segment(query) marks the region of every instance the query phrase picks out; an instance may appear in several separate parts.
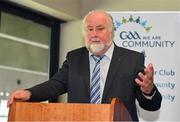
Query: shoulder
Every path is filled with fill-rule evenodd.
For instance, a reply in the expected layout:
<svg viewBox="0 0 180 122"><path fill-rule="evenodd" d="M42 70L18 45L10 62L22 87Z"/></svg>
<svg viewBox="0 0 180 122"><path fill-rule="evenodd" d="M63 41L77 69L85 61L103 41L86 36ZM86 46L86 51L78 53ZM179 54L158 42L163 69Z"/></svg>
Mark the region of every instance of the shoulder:
<svg viewBox="0 0 180 122"><path fill-rule="evenodd" d="M129 49L117 46L116 44L115 46L115 51L117 51L121 53L122 55L133 56L141 56L144 54L130 49Z"/></svg>
<svg viewBox="0 0 180 122"><path fill-rule="evenodd" d="M84 54L88 54L88 51L86 47L83 47L79 48L72 50L67 53L67 56L75 56Z"/></svg>
<svg viewBox="0 0 180 122"><path fill-rule="evenodd" d="M133 50L128 49L121 47L116 46L114 50L114 54L116 54L113 56L117 56L120 55L122 60L126 65L127 67L127 65L132 66L139 66L138 70L137 70L138 72L140 68L141 70L143 66L144 68L144 63L145 59L144 54Z"/></svg>
<svg viewBox="0 0 180 122"><path fill-rule="evenodd" d="M76 49L75 49L68 52L70 54L77 53L81 53L85 51L87 51L86 47L81 47Z"/></svg>

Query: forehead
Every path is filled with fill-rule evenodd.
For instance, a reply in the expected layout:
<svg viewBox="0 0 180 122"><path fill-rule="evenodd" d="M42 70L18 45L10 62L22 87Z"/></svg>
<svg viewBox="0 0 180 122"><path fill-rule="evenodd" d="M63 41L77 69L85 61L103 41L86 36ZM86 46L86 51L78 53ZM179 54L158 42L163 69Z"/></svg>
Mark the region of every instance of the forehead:
<svg viewBox="0 0 180 122"><path fill-rule="evenodd" d="M106 14L102 13L93 13L88 16L87 17L86 22L86 26L100 26L100 25L104 26L108 26L109 22L109 18Z"/></svg>

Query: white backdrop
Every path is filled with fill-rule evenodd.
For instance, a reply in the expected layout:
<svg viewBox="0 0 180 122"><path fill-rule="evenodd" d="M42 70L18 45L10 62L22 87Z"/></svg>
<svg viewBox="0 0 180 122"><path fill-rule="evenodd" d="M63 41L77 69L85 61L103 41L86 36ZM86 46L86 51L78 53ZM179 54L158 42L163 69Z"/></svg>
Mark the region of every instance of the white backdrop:
<svg viewBox="0 0 180 122"><path fill-rule="evenodd" d="M141 121L180 121L180 85L179 80L180 78L179 74L180 64L179 66L180 58L180 12L109 12L113 17L116 31L114 39L115 43L119 46L145 53L145 65L150 64L148 63L153 63L155 70L154 77L155 75L155 85L157 86L163 97L161 109L155 112L146 111L140 108L137 103L138 109L139 117Z"/></svg>

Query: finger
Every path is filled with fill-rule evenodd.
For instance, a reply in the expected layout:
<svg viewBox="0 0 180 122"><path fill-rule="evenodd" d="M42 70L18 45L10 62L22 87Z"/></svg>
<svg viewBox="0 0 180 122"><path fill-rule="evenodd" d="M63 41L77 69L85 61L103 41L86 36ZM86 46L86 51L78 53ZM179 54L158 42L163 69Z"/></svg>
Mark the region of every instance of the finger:
<svg viewBox="0 0 180 122"><path fill-rule="evenodd" d="M7 107L10 107L12 103L13 103L15 99L20 99L21 97L20 96L20 92L16 91L12 93L9 98L7 105Z"/></svg>
<svg viewBox="0 0 180 122"><path fill-rule="evenodd" d="M8 100L7 105L7 107L10 107L14 100L14 95L11 95Z"/></svg>
<svg viewBox="0 0 180 122"><path fill-rule="evenodd" d="M140 72L139 74L138 72L139 80L142 82L147 82L148 80L146 76L145 74L144 76L144 74Z"/></svg>
<svg viewBox="0 0 180 122"><path fill-rule="evenodd" d="M140 81L139 84L141 87L147 87L152 84L152 80L148 79L147 76L141 73L138 73L138 75L140 79L137 79Z"/></svg>
<svg viewBox="0 0 180 122"><path fill-rule="evenodd" d="M7 103L7 107L11 107L10 106L12 103L10 99L10 97Z"/></svg>
<svg viewBox="0 0 180 122"><path fill-rule="evenodd" d="M137 78L136 77L135 81L138 85L142 87L143 86L144 86L143 82Z"/></svg>
<svg viewBox="0 0 180 122"><path fill-rule="evenodd" d="M148 78L153 78L154 73L154 69L152 63L148 64L148 65L145 69L145 73Z"/></svg>

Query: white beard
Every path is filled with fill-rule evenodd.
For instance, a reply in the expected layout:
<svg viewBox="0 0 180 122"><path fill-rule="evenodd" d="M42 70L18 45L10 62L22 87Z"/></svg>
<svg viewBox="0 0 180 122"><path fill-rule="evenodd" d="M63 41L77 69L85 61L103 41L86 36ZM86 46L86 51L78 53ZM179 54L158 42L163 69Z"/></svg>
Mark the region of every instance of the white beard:
<svg viewBox="0 0 180 122"><path fill-rule="evenodd" d="M96 54L102 51L105 47L105 45L101 43L97 44L96 43L92 43L92 44L88 46L91 53Z"/></svg>
<svg viewBox="0 0 180 122"><path fill-rule="evenodd" d="M91 42L92 41L94 41L90 44L89 45L86 41L86 46L89 51L93 54L96 55L98 53L100 53L104 48L105 50L105 44L101 43L98 42L102 42L97 38L92 38Z"/></svg>

